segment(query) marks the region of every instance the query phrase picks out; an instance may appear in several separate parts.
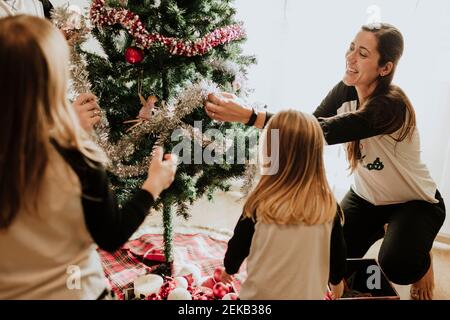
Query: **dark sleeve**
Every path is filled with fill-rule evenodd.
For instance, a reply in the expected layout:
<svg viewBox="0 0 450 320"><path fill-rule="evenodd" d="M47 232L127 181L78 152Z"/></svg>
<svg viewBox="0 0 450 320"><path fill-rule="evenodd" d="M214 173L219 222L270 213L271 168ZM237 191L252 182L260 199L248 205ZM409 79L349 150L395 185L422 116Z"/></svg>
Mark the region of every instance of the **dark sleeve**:
<svg viewBox="0 0 450 320"><path fill-rule="evenodd" d="M337 110L342 106L344 102L358 99L356 90L352 87L347 86L341 81L329 92L325 98L316 109L312 114L317 118L327 118L332 117L337 115Z"/></svg>
<svg viewBox="0 0 450 320"><path fill-rule="evenodd" d="M358 100L356 89L353 87L347 86L341 81L331 90L313 114L318 120L324 133L324 137L328 145L344 143L363 139L384 134L391 134L401 128L405 120L406 114L406 106L402 100L397 100L381 95L372 99L363 109L338 115L337 110L346 102ZM273 115L267 112L265 125Z"/></svg>
<svg viewBox="0 0 450 320"><path fill-rule="evenodd" d="M325 139L329 145L365 139L371 137L386 134L391 134L401 128L404 122L406 114L406 107L402 101L397 101L391 100L385 97L376 97L369 104L362 109L354 112L350 112L327 118L318 118L324 134Z"/></svg>
<svg viewBox="0 0 450 320"><path fill-rule="evenodd" d="M337 110L341 107L344 102L357 99L357 95L356 90L352 87L346 86L341 80L327 95L325 98L312 114L317 118L326 118L338 115L337 114ZM274 114L267 112L265 122L264 127L270 119Z"/></svg>
<svg viewBox="0 0 450 320"><path fill-rule="evenodd" d="M152 195L148 192L142 189L137 190L131 198L119 208L115 195L109 187L109 180L105 170L89 168L81 181L83 192L82 201L84 214L87 227L92 237L99 247L107 251L114 251L124 244L143 222L154 202Z"/></svg>
<svg viewBox="0 0 450 320"><path fill-rule="evenodd" d="M264 127L265 127L270 119L270 118L274 116L274 113L266 112L266 117L264 123Z"/></svg>
<svg viewBox="0 0 450 320"><path fill-rule="evenodd" d="M107 174L103 167L97 164L88 164L82 154L75 150L68 150L57 147L58 150L76 173L80 181L82 189L82 204L85 221L87 228L93 239L101 249L112 252L116 250L125 243L141 224L145 218L154 202L152 195L148 192L141 189L136 191L134 195L120 208L117 203L115 195L110 188Z"/></svg>
<svg viewBox="0 0 450 320"><path fill-rule="evenodd" d="M40 0L43 6L44 14L47 19L51 19L51 10L55 9L54 8L52 4L49 0Z"/></svg>
<svg viewBox="0 0 450 320"><path fill-rule="evenodd" d="M341 210L338 204L338 211L334 219L333 224L331 236L330 251L330 269L329 282L334 285L340 284L338 283L344 278L346 270L346 246L344 237L343 232L343 228L341 222Z"/></svg>
<svg viewBox="0 0 450 320"><path fill-rule="evenodd" d="M245 217L241 216L234 230L234 233L232 237L229 241L227 250L225 254L224 263L225 271L230 275L234 274L238 272L242 263L248 255L250 250L251 243L253 236L255 228L255 222L250 218Z"/></svg>

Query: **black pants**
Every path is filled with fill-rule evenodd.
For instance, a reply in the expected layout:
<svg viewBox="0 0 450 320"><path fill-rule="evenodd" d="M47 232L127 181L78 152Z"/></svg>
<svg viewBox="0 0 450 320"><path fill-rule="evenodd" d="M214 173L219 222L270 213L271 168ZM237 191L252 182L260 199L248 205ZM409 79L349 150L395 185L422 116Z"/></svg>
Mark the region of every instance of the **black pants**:
<svg viewBox="0 0 450 320"><path fill-rule="evenodd" d="M433 242L445 219L445 205L440 193L436 190L436 199L440 202L435 204L424 201L416 200L400 204L376 206L359 197L351 188L340 204L345 214L344 235L347 248L347 257L352 258L362 258L375 241L384 237L378 256L378 260L383 271L392 282L403 285L411 284L422 278L429 268L431 260L429 255ZM384 226L388 222L387 232L384 231Z"/></svg>

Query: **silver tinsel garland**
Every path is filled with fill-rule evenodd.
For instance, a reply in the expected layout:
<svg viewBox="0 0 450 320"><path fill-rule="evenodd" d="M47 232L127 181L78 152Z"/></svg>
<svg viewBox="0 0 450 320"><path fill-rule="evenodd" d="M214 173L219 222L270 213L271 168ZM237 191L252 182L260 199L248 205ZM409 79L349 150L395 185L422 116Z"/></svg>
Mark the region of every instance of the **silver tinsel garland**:
<svg viewBox="0 0 450 320"><path fill-rule="evenodd" d="M256 179L258 173L257 170L258 170L257 165L253 164L248 164L246 168L246 170L244 174L243 183L240 189L240 190L242 194L241 200L247 198L247 197L253 188L254 187L254 183Z"/></svg>
<svg viewBox="0 0 450 320"><path fill-rule="evenodd" d="M87 20L81 13L81 11L78 7L66 5L52 9L51 17L53 24L63 32L67 40L70 47L70 72L71 76L70 91L71 95L75 97L80 93L89 92L91 88L91 85L88 78L88 73L86 70L86 62L84 57L77 52L77 47L85 42L91 30Z"/></svg>
<svg viewBox="0 0 450 320"><path fill-rule="evenodd" d="M232 76L234 79L232 85L235 92L239 91L239 96L243 98L248 96L252 91L247 85L247 77L239 65L235 62L218 58L211 58L207 63L215 69Z"/></svg>
<svg viewBox="0 0 450 320"><path fill-rule="evenodd" d="M89 19L82 15L80 9L75 6L64 6L54 8L51 15L52 23L64 33L70 47L70 67L69 67L71 78L69 90L69 96L74 100L80 93L90 92L91 88L91 84L89 80L89 75L86 69L87 64L85 58L78 50L82 43L86 41L91 30L91 28L88 23ZM110 160L108 168L111 171L121 176L133 176L145 173L148 163L144 166L139 165L133 166L128 166L121 163L124 154L127 155L134 153L134 145L124 143L114 145L110 143L109 137L110 127L104 110L102 110L100 115L101 119L99 123L95 126L92 138L104 151Z"/></svg>
<svg viewBox="0 0 450 320"><path fill-rule="evenodd" d="M78 49L87 39L91 31L91 27L88 20L81 12L79 7L72 5L66 5L54 8L51 13L51 19L53 24L63 32L68 42L70 49L70 65L69 67L71 78L69 85L69 96L73 101L81 93L91 92L91 84L89 80L89 75L86 69L87 64L84 56L80 54ZM109 148L109 124L103 109L100 114L101 120L96 126L92 137L97 144L104 149L108 156L111 156Z"/></svg>
<svg viewBox="0 0 450 320"><path fill-rule="evenodd" d="M135 152L135 147L141 140L146 135L150 133L157 134L158 138L155 144L162 146L171 138L172 133L175 129L183 127L182 119L186 116L192 113L195 109L203 107L203 103L209 93L217 93L219 90L216 84L209 80L202 80L194 84L188 85L177 97L172 99L167 103L163 103L161 108L157 109L149 120L144 120L125 135L114 145L109 142L102 145L110 160L110 171L122 178L140 175L145 173L148 167L150 157L143 160L140 164L134 165L123 165L122 161L130 157Z"/></svg>

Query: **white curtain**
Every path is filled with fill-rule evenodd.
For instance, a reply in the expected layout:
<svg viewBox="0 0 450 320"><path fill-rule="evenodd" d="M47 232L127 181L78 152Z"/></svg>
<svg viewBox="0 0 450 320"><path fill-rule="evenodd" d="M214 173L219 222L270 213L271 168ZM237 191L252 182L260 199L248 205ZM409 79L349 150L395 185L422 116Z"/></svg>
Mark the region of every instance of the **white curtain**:
<svg viewBox="0 0 450 320"><path fill-rule="evenodd" d="M236 0L236 6L239 17L244 23L249 38L245 46L247 53L257 55L258 65L253 67L249 76L251 87L256 88L250 99L267 103L272 111L288 108L294 108L311 113L332 87L342 78L345 64L344 57L346 49L361 25L373 19L393 24L401 30L405 39L405 51L397 71L395 82L405 90L415 107L422 139L423 156L449 207L450 199L450 131L447 126L450 115L450 0L398 0L394 1L330 0L301 1L296 0ZM346 170L345 154L340 147L327 147L326 156L328 177L338 198L342 197L350 185L351 181ZM450 218L441 231L450 234Z"/></svg>

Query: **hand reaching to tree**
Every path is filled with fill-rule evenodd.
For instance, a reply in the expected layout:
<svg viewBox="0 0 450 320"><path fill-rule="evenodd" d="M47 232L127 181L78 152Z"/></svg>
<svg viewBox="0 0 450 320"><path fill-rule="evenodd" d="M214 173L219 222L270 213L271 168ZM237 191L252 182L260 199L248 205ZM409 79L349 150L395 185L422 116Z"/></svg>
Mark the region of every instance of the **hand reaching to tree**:
<svg viewBox="0 0 450 320"><path fill-rule="evenodd" d="M220 94L210 94L207 101L205 102L205 106L208 116L215 120L221 121L247 123L249 120L252 112L251 108L244 106L243 102L236 96L229 93L224 92Z"/></svg>
<svg viewBox="0 0 450 320"><path fill-rule="evenodd" d="M100 115L100 108L97 102L97 98L94 94L90 93L81 93L76 99L73 103L73 106L79 118L80 123L83 129L89 132L94 128L92 127L101 120Z"/></svg>
<svg viewBox="0 0 450 320"><path fill-rule="evenodd" d="M153 156L149 166L148 173L148 177L141 188L151 193L154 199L157 199L162 191L168 188L174 180L177 166L177 156L172 154L168 154L164 155L163 148L161 147L156 147L153 152Z"/></svg>

